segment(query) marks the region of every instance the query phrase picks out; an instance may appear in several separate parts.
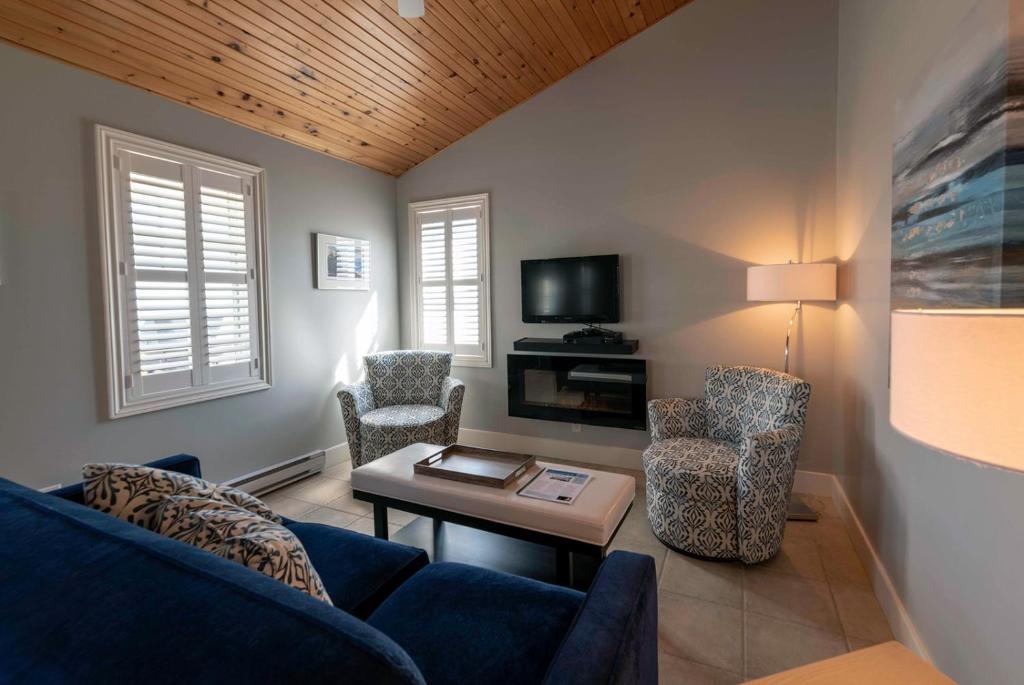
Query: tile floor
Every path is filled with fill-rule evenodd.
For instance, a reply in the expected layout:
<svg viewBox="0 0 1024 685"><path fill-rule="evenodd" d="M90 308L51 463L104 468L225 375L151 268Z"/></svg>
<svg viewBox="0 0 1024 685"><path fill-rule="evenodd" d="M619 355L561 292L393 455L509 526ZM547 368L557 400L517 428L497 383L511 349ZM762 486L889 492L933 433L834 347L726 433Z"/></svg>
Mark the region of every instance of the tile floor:
<svg viewBox="0 0 1024 685"><path fill-rule="evenodd" d="M698 561L668 550L652 536L646 520L642 485L634 505L611 547L649 554L656 560L659 583L659 664L661 682L693 685L738 683L891 639L891 632L842 521L830 498L804 496L821 516L819 522L789 522L781 553L768 562L754 566ZM372 507L351 497L350 464L343 464L262 497L276 512L291 518L334 525L373 535ZM416 517L402 512L388 511L392 534Z"/></svg>

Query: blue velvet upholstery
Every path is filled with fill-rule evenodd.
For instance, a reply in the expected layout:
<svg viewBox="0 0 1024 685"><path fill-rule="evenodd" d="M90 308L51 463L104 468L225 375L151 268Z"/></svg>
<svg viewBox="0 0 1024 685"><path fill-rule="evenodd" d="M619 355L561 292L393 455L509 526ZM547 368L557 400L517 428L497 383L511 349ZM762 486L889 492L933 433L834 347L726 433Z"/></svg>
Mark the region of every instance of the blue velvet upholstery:
<svg viewBox="0 0 1024 685"><path fill-rule="evenodd" d="M0 478L0 681L33 683L170 682L335 683L340 682L420 684L424 682L412 660L389 638L356 618L273 579L225 559L60 498L41 494Z"/></svg>
<svg viewBox="0 0 1024 685"><path fill-rule="evenodd" d="M360 618L366 618L391 591L430 561L423 550L388 542L335 527L286 520L285 524L302 542L313 566L321 577L334 605ZM145 465L202 478L199 458L190 455L180 454L151 462ZM83 503L83 488L81 482L50 493L78 503Z"/></svg>
<svg viewBox="0 0 1024 685"><path fill-rule="evenodd" d="M365 683L435 685L446 683L657 683L657 617L653 559L643 555L615 551L602 564L588 594L488 570L456 564L427 564L424 551L323 525L284 521L303 543L337 608L248 568L81 505L81 485L44 495L0 478L0 682L101 684L128 677L132 682ZM148 465L200 476L199 460L180 454Z"/></svg>
<svg viewBox="0 0 1024 685"><path fill-rule="evenodd" d="M502 684L539 683L584 599L581 592L516 576L457 563L434 563L414 576L395 592L370 616L369 623L391 637L409 653L430 685L477 683Z"/></svg>
<svg viewBox="0 0 1024 685"><path fill-rule="evenodd" d="M286 521L286 525L301 541L313 566L317 570L334 605L360 618L366 619L389 594L430 562L425 551L420 549L382 540L363 534L321 524Z"/></svg>
<svg viewBox="0 0 1024 685"><path fill-rule="evenodd" d="M657 683L658 668L657 645L657 589L655 564L650 556L618 551L610 554L600 567L568 636L562 644L549 669L545 682L554 685L569 685L577 683Z"/></svg>

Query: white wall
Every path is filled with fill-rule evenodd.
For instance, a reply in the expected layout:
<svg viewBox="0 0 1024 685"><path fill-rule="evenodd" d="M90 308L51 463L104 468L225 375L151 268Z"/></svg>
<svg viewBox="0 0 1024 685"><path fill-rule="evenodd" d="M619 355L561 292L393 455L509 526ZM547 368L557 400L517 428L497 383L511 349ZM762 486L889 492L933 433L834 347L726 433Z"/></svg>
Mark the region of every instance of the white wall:
<svg viewBox="0 0 1024 685"><path fill-rule="evenodd" d="M888 369L892 130L896 101L911 89L928 62L945 42L958 40L957 28L975 0L840 0L837 160L837 252L842 261L840 299L836 320L836 374L839 445L838 473L854 508L895 585L922 640L937 665L959 683L984 685L1022 682L1024 651L1020 649L1024 604L1020 581L1024 560L1024 475L980 467L919 446L896 433L889 424Z"/></svg>
<svg viewBox="0 0 1024 685"><path fill-rule="evenodd" d="M345 440L334 388L339 381L355 379L364 352L398 345L394 201L395 179L323 156L212 117L133 88L0 44L0 232L0 475L33 486L76 480L81 464L91 460L141 461L183 451L201 456L206 474L219 480ZM275 386L270 390L112 421L106 419L100 272L92 126L98 122L261 166L267 171L271 325ZM371 239L373 291L365 293L314 290L310 234L319 230Z"/></svg>
<svg viewBox="0 0 1024 685"><path fill-rule="evenodd" d="M745 301L745 268L750 264L833 259L836 8L832 0L704 0L688 6L403 175L398 186L403 315L408 315L407 202L483 191L491 194L494 369L457 369L468 385L463 427L638 449L650 440L645 432L584 426L582 434L571 434L569 424L513 418L507 416L505 359L515 339L525 336L555 337L575 327L521 322L519 262L523 259L621 252L624 266L624 316L618 329L640 340L639 356L649 360L650 396L700 395L706 365L740 363L781 367L784 332L791 308L785 304L752 306ZM833 306L808 305L796 343L794 371L814 383L813 398L801 469L830 470L832 455L831 403Z"/></svg>

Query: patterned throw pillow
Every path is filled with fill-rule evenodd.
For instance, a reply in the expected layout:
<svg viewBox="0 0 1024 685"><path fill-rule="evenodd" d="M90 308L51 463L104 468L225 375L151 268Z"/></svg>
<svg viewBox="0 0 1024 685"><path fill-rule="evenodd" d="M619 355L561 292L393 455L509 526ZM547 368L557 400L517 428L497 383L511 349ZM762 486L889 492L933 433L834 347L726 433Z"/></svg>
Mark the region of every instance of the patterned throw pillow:
<svg viewBox="0 0 1024 685"><path fill-rule="evenodd" d="M181 541L243 565L287 584L329 604L332 602L298 538L285 527L228 502L198 497L170 496L157 508L157 532L173 539Z"/></svg>
<svg viewBox="0 0 1024 685"><path fill-rule="evenodd" d="M84 501L87 506L112 515L150 530L157 530L156 511L168 496L202 497L232 504L279 524L282 520L262 501L240 490L228 486L216 484L184 474L155 468L120 464L88 464L83 467Z"/></svg>

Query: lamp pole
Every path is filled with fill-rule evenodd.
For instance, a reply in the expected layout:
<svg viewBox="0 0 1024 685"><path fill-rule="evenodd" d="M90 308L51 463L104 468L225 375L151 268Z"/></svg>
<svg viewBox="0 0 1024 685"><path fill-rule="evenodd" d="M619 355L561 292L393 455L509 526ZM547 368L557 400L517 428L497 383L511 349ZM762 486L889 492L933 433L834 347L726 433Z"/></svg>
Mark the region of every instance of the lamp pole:
<svg viewBox="0 0 1024 685"><path fill-rule="evenodd" d="M790 319L789 319L785 343L784 366L784 372L789 374L790 344L791 336L795 320L801 312L802 308L802 300L797 300L796 306Z"/></svg>

